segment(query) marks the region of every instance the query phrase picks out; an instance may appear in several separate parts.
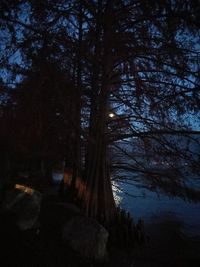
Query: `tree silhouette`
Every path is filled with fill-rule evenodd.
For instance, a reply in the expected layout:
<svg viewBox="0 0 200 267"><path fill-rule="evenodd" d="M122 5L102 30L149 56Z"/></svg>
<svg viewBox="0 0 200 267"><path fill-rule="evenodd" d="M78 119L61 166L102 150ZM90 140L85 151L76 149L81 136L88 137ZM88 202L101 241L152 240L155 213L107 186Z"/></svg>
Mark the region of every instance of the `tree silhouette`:
<svg viewBox="0 0 200 267"><path fill-rule="evenodd" d="M20 86L26 87L25 83L28 69L33 78L29 80L31 84L40 75L39 82L32 85L33 96L38 91L38 100L41 104L40 115L44 124L48 129L49 121L56 115L50 112L52 107L49 101L50 96L56 100L56 108L64 110L64 99L68 99L68 112L62 111L64 121L68 119L68 123L59 126L51 136L55 140L63 131L68 141L67 146L73 151L74 157L71 168L73 169L73 186L76 186L76 179L84 168L83 185L79 193L86 215L96 217L103 222L111 222L116 212L115 204L112 192L110 171L112 163L111 149L116 154L124 154L120 159L122 163L114 164L113 169L135 171L139 173L142 182L149 182L144 174L151 178L152 183L161 188L167 187L179 189L185 183L180 177L180 171L173 167L173 180L170 172L164 176L147 167L148 161L152 159L151 155L160 155L160 160L167 161L170 165L172 161L190 163L191 169L198 173L199 152L198 148L194 158L190 146L176 145L184 136L199 146L198 132L190 126L186 116L191 113L199 115L199 64L198 60L199 52L199 13L198 1L139 1L124 1L120 0L112 1L71 1L61 0L56 2L48 1L8 1L2 3L2 13L0 18L4 28L1 33L4 38L2 45L7 52L1 54L1 58L8 75L3 78L12 81L8 74L12 73L16 82L16 75L22 75L24 80ZM141 148L141 152L146 154L144 161L138 159L138 151L134 151L135 146ZM133 152L128 151L121 145L120 140L125 140ZM186 190L182 190L181 197L188 195ZM18 60L12 58L18 50ZM71 81L65 93L66 81ZM61 138L61 148L64 143L65 138ZM52 95L50 88L56 89ZM54 154L54 149L50 147L51 153ZM42 102L43 97L49 100ZM56 81L52 87L54 76ZM112 111L113 117L108 117ZM61 74L57 75L56 68ZM63 93L59 96L60 88ZM39 60L36 65L34 59ZM49 149L45 148L45 154Z"/></svg>

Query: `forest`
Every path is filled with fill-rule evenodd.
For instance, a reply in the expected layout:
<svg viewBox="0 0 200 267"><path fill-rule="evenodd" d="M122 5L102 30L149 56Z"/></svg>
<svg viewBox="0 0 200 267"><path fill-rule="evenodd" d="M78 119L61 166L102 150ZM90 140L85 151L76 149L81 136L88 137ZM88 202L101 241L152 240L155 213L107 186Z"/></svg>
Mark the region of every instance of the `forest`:
<svg viewBox="0 0 200 267"><path fill-rule="evenodd" d="M0 170L1 202L6 188L11 181L17 183L21 173L28 173L30 180L42 190L51 184L54 169L64 161L64 174L69 178L68 184L71 194L75 195L81 209L86 216L94 218L109 229L119 212L114 199L112 187L116 181L120 181L132 183L136 182L143 186L191 201L200 201L200 187L191 188L187 181L188 173L195 176L198 184L200 177L200 6L199 0L160 0L156 1L140 0L93 0L89 1L81 0L45 0L41 1L31 0L1 0L0 7L0 142Z"/></svg>

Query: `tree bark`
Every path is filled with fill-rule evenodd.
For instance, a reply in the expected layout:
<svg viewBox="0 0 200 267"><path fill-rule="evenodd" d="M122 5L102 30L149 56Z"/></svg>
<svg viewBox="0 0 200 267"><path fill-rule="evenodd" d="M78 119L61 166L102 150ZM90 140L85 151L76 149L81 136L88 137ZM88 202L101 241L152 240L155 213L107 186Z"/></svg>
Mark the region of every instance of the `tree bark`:
<svg viewBox="0 0 200 267"><path fill-rule="evenodd" d="M108 110L107 112L108 102L108 91L106 87L101 87L101 93L98 99L98 109L94 108L90 111L94 113L92 115L91 113L90 131L88 147L88 152L86 164L86 186L84 196L84 208L87 216L95 217L100 221L109 224L112 220L115 215L116 209L115 203L113 195L111 182L110 175L108 167L108 149L106 137L106 126L107 118Z"/></svg>
<svg viewBox="0 0 200 267"><path fill-rule="evenodd" d="M94 217L98 219L102 222L109 223L112 219L115 214L115 203L113 195L110 177L107 161L107 146L105 141L105 137L99 132L97 127L94 131L92 136L90 136L89 145L89 150L86 169L86 185L84 197L84 206L87 217L88 216Z"/></svg>
<svg viewBox="0 0 200 267"><path fill-rule="evenodd" d="M82 47L83 25L83 9L82 0L80 0L79 3L79 7L78 28L78 42L77 49L76 70L76 78L75 76L76 85L75 83L76 95L74 101L75 101L74 116L76 128L74 130L74 142L73 146L74 152L74 157L72 169L73 169L72 181L71 186L72 190L75 190L76 186L76 181L80 174L82 166L81 165L81 105L82 83Z"/></svg>
<svg viewBox="0 0 200 267"><path fill-rule="evenodd" d="M110 36L112 33L112 26L109 19L110 15L110 3L106 8L104 24L102 20L102 1L98 1L98 12L96 20L95 37L95 47L93 63L93 73L91 91L91 100L90 123L87 158L86 161L86 185L84 197L84 207L86 215L94 217L108 226L112 221L116 213L116 209L108 166L108 144L106 135L107 129L107 122L110 92L109 77L109 73L111 69L112 63L111 43Z"/></svg>

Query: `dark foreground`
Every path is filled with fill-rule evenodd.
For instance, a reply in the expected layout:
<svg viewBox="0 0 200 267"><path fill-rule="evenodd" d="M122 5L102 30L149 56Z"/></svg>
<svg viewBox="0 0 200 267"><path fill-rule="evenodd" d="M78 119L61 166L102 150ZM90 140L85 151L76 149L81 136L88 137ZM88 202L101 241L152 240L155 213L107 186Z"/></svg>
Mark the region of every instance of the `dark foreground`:
<svg viewBox="0 0 200 267"><path fill-rule="evenodd" d="M90 267L113 267L168 267L200 267L200 238L194 237L188 237L183 234L181 223L174 219L164 218L158 223L154 225L146 225L146 232L148 236L146 245L141 247L137 246L131 248L122 246L118 243L114 244L108 246L108 255L104 262L94 262L83 259L76 254L60 240L58 232L54 227L54 223L58 218L57 210L51 210L52 218L46 216L42 208L40 222L40 229L31 230L22 232L16 227L13 215L9 213L1 212L0 229L0 240L1 244L0 263L0 267L13 267L17 266L24 267L74 267L78 266L83 267L85 266ZM45 200L43 205L46 205Z"/></svg>

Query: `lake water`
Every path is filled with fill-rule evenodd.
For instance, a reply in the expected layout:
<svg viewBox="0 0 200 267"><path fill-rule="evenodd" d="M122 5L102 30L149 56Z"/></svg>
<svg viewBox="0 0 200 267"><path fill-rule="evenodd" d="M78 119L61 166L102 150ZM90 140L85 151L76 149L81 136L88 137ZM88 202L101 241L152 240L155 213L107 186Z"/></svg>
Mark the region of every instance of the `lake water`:
<svg viewBox="0 0 200 267"><path fill-rule="evenodd" d="M184 226L184 231L187 235L194 236L200 236L200 202L196 203L188 202L181 199L177 197L169 197L164 194L158 194L145 188L141 188L135 185L131 185L124 183L117 182L117 186L123 190L113 187L115 200L120 207L130 212L136 223L141 217L145 222L145 224L153 224L158 223L161 218L169 218L181 222ZM53 176L55 182L57 185L63 177L63 173L57 173L55 172Z"/></svg>
<svg viewBox="0 0 200 267"><path fill-rule="evenodd" d="M144 219L145 224L152 224L158 222L162 218L169 218L177 220L183 224L184 233L190 236L200 236L200 202L196 203L187 202L177 197L169 197L164 194L159 193L159 195L155 192L143 188L139 188L136 186L123 183L117 183L117 185L123 189L123 193L121 190L115 188L114 191L115 198L118 203L120 207L130 212L136 222L140 218Z"/></svg>

